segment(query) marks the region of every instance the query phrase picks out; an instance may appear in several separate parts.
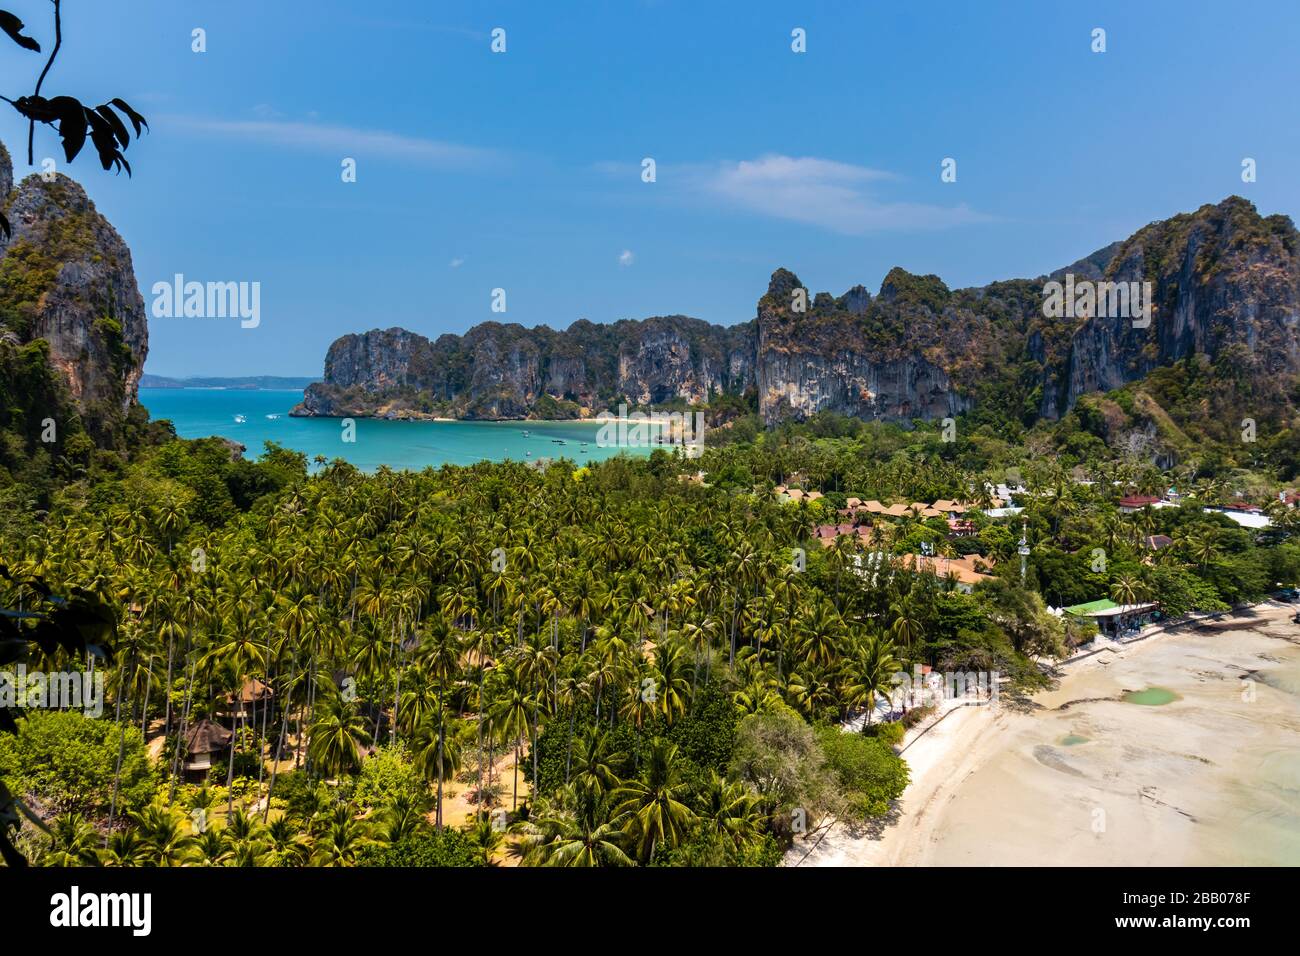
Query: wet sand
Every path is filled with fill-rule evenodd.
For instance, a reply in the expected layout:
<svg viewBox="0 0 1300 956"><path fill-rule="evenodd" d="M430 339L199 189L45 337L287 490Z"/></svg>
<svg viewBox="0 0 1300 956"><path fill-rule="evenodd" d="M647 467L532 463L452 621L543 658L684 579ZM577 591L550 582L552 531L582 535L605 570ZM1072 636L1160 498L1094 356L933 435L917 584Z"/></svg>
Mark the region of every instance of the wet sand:
<svg viewBox="0 0 1300 956"><path fill-rule="evenodd" d="M1058 688L1035 695L1029 709L969 707L953 713L905 751L913 777L893 819L877 832L855 832L843 824L834 825L814 848L796 846L787 865L1300 865L1300 627L1290 622L1295 608L1266 604L1243 616L1186 627L1066 665ZM1143 692L1136 703L1123 699L1132 692Z"/></svg>

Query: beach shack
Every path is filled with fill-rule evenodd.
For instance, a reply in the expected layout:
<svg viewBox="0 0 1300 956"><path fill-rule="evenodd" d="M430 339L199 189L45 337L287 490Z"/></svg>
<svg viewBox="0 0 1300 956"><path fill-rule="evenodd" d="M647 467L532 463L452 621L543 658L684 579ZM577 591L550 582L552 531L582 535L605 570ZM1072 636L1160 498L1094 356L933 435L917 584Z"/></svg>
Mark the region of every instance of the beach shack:
<svg viewBox="0 0 1300 956"><path fill-rule="evenodd" d="M200 778L207 774L217 759L229 749L233 735L231 731L211 720L204 718L195 723L185 736L185 753L183 769L187 777Z"/></svg>
<svg viewBox="0 0 1300 956"><path fill-rule="evenodd" d="M1104 636L1114 639L1136 631L1155 620L1159 611L1159 605L1153 602L1125 605L1120 605L1108 599L1103 599L1064 608L1064 613L1081 620L1091 620Z"/></svg>
<svg viewBox="0 0 1300 956"><path fill-rule="evenodd" d="M271 719L274 715L274 690L263 682L255 678L251 678L243 684L238 694L226 694L225 699L226 711L232 722L249 719L255 717L261 719L265 711L270 708L270 713L265 714L266 719Z"/></svg>

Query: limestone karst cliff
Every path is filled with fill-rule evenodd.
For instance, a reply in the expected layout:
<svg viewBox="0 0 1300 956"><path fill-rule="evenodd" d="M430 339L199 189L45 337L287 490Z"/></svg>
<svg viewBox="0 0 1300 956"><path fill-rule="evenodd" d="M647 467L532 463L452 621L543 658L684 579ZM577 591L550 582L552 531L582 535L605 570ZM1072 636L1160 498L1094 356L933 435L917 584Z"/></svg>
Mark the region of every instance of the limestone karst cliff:
<svg viewBox="0 0 1300 956"><path fill-rule="evenodd" d="M1027 420L1060 417L1085 393L1114 389L1182 359L1230 360L1234 368L1282 401L1300 371L1300 264L1296 229L1287 216L1262 217L1245 199L1232 198L1152 224L1048 277L1002 281L978 288L950 290L940 278L892 269L875 296L859 285L838 296L803 289L797 275L777 269L751 321L724 328L677 315L601 326L580 320L564 331L489 323L433 341L398 328L339 338L328 350L323 381L310 387L297 415L445 416L472 418L574 417L597 413L622 400L642 405L707 402L711 394L756 390L759 411L766 424L805 418L824 410L887 422L943 418L997 401L999 412ZM1068 273L1082 282L1150 283L1150 323L1088 309L1067 315L1044 314L1044 283Z"/></svg>
<svg viewBox="0 0 1300 956"><path fill-rule="evenodd" d="M0 237L0 398L0 432L26 448L0 448L0 467L32 450L46 420L55 422L56 446L75 435L86 434L98 445L113 445L119 425L135 407L138 386L149 344L144 303L135 278L130 250L111 224L99 213L80 185L59 173L47 182L39 175L30 175L15 187L11 157L0 144L0 200L13 234Z"/></svg>
<svg viewBox="0 0 1300 956"><path fill-rule="evenodd" d="M636 404L660 404L680 399L693 404L707 402L712 394L742 391L753 383L752 329L748 326L723 328L677 315L603 325L578 320L564 332L496 323L477 325L464 336L444 335L434 340L397 328L344 336L332 344L326 357L324 380L309 387L297 415L383 415L393 417L450 416L468 418L581 417L623 400Z"/></svg>

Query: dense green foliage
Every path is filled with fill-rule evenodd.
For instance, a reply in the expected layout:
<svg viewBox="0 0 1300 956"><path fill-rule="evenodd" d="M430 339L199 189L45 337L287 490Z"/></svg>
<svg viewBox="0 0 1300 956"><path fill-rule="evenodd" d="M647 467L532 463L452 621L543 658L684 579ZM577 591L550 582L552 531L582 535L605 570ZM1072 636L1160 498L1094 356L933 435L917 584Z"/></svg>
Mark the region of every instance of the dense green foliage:
<svg viewBox="0 0 1300 956"><path fill-rule="evenodd" d="M471 867L483 865L482 849L469 837L456 831L446 830L442 832L427 832L403 839L388 845L372 844L360 852L357 865L385 867Z"/></svg>
<svg viewBox="0 0 1300 956"><path fill-rule="evenodd" d="M17 736L0 735L0 778L5 778L16 792L36 795L42 809L54 813L106 814L112 801L119 748L122 743L122 760L118 797L123 808L139 809L153 797L156 776L146 757L139 728L127 728L123 739L111 721L85 718L80 712L31 710L20 723Z"/></svg>
<svg viewBox="0 0 1300 956"><path fill-rule="evenodd" d="M1027 689L1047 681L1043 665L1091 635L1047 609L1107 597L1126 603L1157 596L1166 615L1225 608L1300 579L1295 510L1271 505L1274 527L1256 533L1202 506L1233 495L1271 496L1279 473L1221 459L1208 475L1163 471L1114 453L1104 438L1107 407L1087 401L1059 423L1021 432L963 419L954 442L929 425L906 429L822 415L806 424L744 434L743 417L697 462L663 451L587 465L502 463L366 476L342 461L314 463L272 444L256 462L238 458L222 440L165 441L41 492L50 513L0 521L0 546L13 573L0 594L6 608L33 599L28 576L88 589L121 611L105 716L34 715L22 736L0 744L0 775L52 818L54 835L23 834L33 854L48 861L246 865L483 865L507 852L532 865L773 865L791 839L830 817L880 817L907 785L907 766L892 749L925 709L888 724L866 718L913 666L996 673ZM971 533L953 537L945 520L910 510L825 542L813 534L853 497L910 503L959 498L987 510L1001 481L1025 484L1014 517L967 512ZM199 786L181 779L185 734L205 716L235 727L234 744ZM980 555L994 575L968 593L903 559L918 553ZM1175 484L1196 495L1179 507L1119 512L1118 497ZM232 718L227 696L256 679L274 690L275 704ZM114 832L105 835L105 795L113 793L116 747L125 746ZM822 490L821 501L788 503L772 492L777 482ZM55 648L33 654L33 667L81 666ZM35 748L36 761L83 771L34 772L18 748ZM1017 549L1022 533L1030 546L1022 584ZM162 753L151 765L140 728Z"/></svg>

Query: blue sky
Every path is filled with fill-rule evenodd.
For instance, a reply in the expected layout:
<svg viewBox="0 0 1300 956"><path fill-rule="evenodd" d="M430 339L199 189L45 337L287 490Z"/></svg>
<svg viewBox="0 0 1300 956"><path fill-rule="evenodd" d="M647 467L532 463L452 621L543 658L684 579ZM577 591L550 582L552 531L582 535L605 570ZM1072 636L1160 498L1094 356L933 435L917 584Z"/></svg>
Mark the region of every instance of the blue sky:
<svg viewBox="0 0 1300 956"><path fill-rule="evenodd" d="M151 319L149 372L168 375L319 374L328 344L342 333L398 325L432 336L493 319L562 328L581 316L599 322L679 312L726 324L749 320L774 268L793 268L810 288L838 293L860 281L874 292L891 266L936 273L953 287L1052 271L1149 222L1239 193L1268 213L1300 211L1299 130L1292 105L1300 7L1293 3L1127 2L705 3L676 0L583 3L248 2L66 1L64 47L45 89L95 102L121 95L149 118L153 132L128 150L135 178L102 173L88 150L70 170L130 244L147 305L153 283L183 272L187 279L261 282L261 326L243 330L236 319ZM29 90L43 58L5 44L0 61L12 96ZM43 44L51 38L47 0L6 0ZM0 129L23 175L25 129L7 114ZM38 130L36 160L59 153L56 136ZM1258 182L1241 182L1242 157L1258 161ZM940 182L940 161L957 159L957 182ZM357 159L357 183L341 182L342 158ZM791 29L806 29L807 53L791 52ZM491 312L491 291L506 289L507 314ZM193 28L207 30L207 53L191 52ZM1090 51L1092 28L1106 29L1106 53ZM506 29L506 53L491 53L491 30ZM657 182L641 182L642 158L656 159Z"/></svg>

